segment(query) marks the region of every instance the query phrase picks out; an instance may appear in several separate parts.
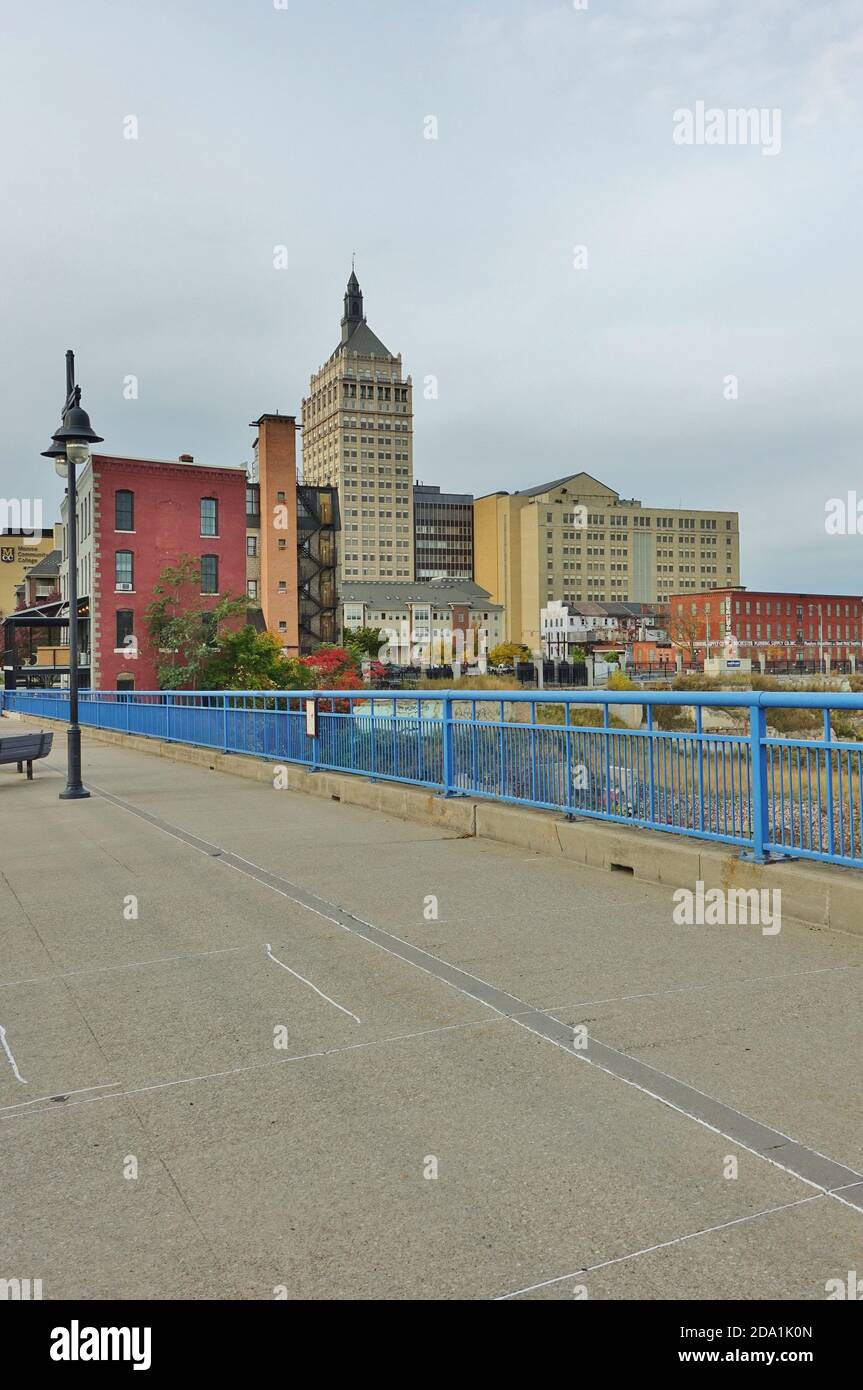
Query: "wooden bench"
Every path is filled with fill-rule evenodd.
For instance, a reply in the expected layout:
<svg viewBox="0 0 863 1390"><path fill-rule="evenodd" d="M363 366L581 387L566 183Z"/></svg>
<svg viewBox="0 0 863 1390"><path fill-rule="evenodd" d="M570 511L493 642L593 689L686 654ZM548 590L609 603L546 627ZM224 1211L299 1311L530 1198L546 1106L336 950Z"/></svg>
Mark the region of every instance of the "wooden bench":
<svg viewBox="0 0 863 1390"><path fill-rule="evenodd" d="M33 776L32 767L33 761L45 757L51 752L53 741L53 733L40 732L0 737L0 765L16 763L18 773L23 772L25 762L27 770L27 779L31 781Z"/></svg>

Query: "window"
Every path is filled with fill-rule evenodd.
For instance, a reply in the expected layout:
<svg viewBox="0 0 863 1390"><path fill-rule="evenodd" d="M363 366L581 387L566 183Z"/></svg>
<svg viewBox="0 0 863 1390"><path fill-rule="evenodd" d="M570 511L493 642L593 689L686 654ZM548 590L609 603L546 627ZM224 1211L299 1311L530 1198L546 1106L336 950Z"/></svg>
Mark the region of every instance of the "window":
<svg viewBox="0 0 863 1390"><path fill-rule="evenodd" d="M134 676L126 673L117 675L116 682L116 687L117 691L130 691L134 690Z"/></svg>
<svg viewBox="0 0 863 1390"><path fill-rule="evenodd" d="M115 553L115 588L125 590L132 590L134 586L133 552L126 550L122 550Z"/></svg>
<svg viewBox="0 0 863 1390"><path fill-rule="evenodd" d="M247 597L256 601L258 597L258 581L254 580L249 580L247 583Z"/></svg>
<svg viewBox="0 0 863 1390"><path fill-rule="evenodd" d="M133 625L134 617L133 610L122 609L116 611L116 638L115 645L118 650L126 647L129 639L133 633Z"/></svg>
<svg viewBox="0 0 863 1390"><path fill-rule="evenodd" d="M246 539L247 549L247 556L254 557L258 555L258 540L256 535L248 535Z"/></svg>
<svg viewBox="0 0 863 1390"><path fill-rule="evenodd" d="M201 560L201 593L206 594L218 594L218 557L214 555L202 555Z"/></svg>
<svg viewBox="0 0 863 1390"><path fill-rule="evenodd" d="M201 632L204 644L210 647L216 645L217 635L217 626L215 614L210 610L201 614Z"/></svg>
<svg viewBox="0 0 863 1390"><path fill-rule="evenodd" d="M218 504L215 498L202 498L200 504L200 535L205 536L218 536Z"/></svg>
<svg viewBox="0 0 863 1390"><path fill-rule="evenodd" d="M129 490L117 490L115 497L115 530L130 532L134 531L134 493Z"/></svg>

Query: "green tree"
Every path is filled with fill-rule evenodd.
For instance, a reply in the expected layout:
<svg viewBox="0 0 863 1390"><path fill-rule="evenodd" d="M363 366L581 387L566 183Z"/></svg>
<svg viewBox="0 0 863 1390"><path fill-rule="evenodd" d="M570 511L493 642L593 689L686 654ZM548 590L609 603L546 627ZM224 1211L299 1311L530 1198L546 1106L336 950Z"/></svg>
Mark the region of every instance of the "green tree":
<svg viewBox="0 0 863 1390"><path fill-rule="evenodd" d="M367 657L377 659L382 646L387 642L387 635L382 629L370 627L346 630L344 636L344 646L359 661Z"/></svg>
<svg viewBox="0 0 863 1390"><path fill-rule="evenodd" d="M260 633L248 626L236 631L226 631L220 637L218 651L213 653L202 669L200 688L216 690L294 690L314 688L315 682L314 673L297 659L285 656L276 637L268 632Z"/></svg>
<svg viewBox="0 0 863 1390"><path fill-rule="evenodd" d="M177 564L164 569L153 589L154 597L144 614L149 642L156 666L159 689L199 688L205 667L218 649L225 629L236 628L238 618L246 614L247 600L220 594L214 603L202 603L200 566L191 556L183 555Z"/></svg>

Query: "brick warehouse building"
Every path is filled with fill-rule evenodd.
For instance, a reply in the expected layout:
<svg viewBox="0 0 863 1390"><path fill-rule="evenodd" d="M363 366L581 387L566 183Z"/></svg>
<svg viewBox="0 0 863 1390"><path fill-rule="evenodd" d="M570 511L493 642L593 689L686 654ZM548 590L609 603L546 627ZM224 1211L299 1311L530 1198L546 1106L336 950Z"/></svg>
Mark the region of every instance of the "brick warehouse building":
<svg viewBox="0 0 863 1390"><path fill-rule="evenodd" d="M760 657L771 663L859 662L863 653L863 599L859 596L755 591L739 586L692 594L672 594L670 601L670 633L679 647L694 644L699 656L720 655L728 635L737 639L739 655L757 662Z"/></svg>
<svg viewBox="0 0 863 1390"><path fill-rule="evenodd" d="M155 689L158 682L144 624L144 612L153 599L153 589L165 567L188 555L199 564L202 572L201 608L212 607L221 593L241 598L246 592L246 470L199 465L188 454L170 462L94 454L80 475L78 486L78 587L89 618L82 634L82 652L89 657L92 687L106 690L118 688ZM68 557L65 530L60 574L62 596L67 594ZM137 639L137 656L124 656L132 638ZM67 499L60 508L65 523Z"/></svg>

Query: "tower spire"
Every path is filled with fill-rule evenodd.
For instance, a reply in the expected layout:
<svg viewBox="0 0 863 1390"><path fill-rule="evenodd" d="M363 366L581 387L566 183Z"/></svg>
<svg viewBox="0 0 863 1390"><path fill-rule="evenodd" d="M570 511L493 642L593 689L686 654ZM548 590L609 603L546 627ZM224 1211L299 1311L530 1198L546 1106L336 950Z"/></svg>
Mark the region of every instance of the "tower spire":
<svg viewBox="0 0 863 1390"><path fill-rule="evenodd" d="M353 253L352 262L352 270L344 300L344 315L341 321L342 333L342 344L346 343L354 331L364 321L363 302L363 295L355 271L355 253Z"/></svg>

